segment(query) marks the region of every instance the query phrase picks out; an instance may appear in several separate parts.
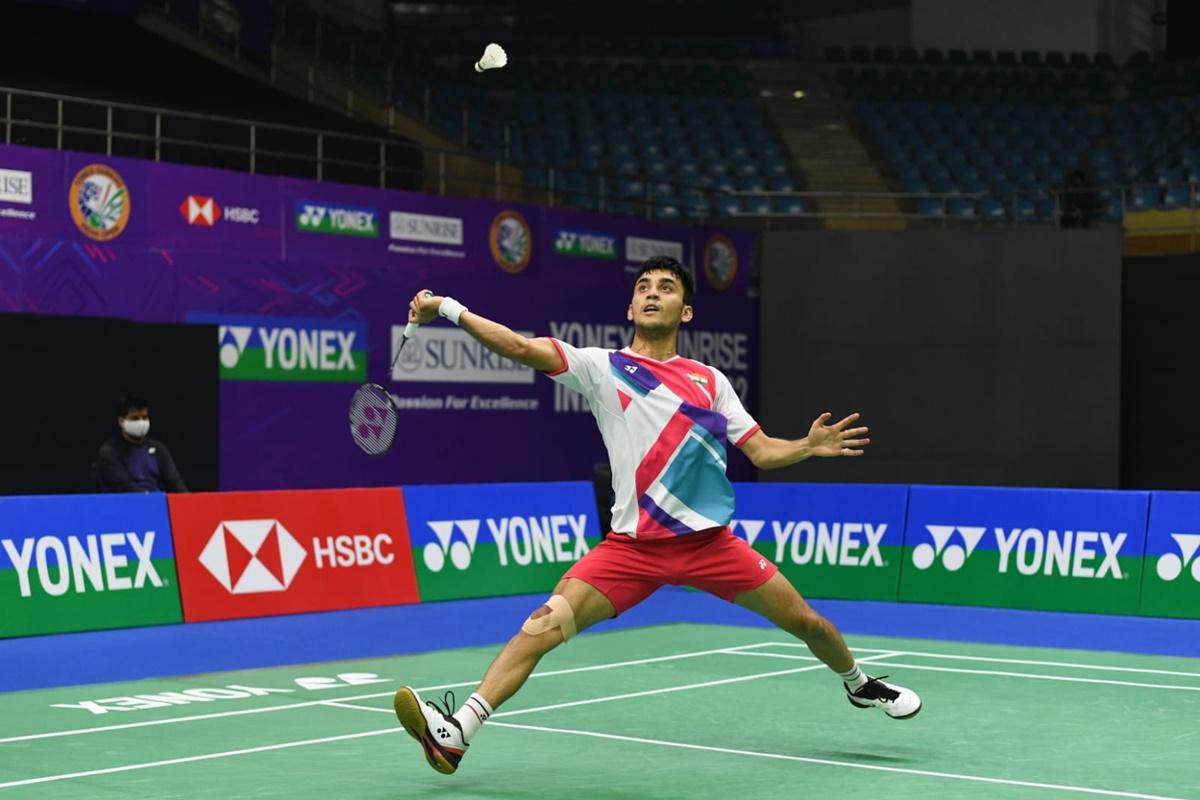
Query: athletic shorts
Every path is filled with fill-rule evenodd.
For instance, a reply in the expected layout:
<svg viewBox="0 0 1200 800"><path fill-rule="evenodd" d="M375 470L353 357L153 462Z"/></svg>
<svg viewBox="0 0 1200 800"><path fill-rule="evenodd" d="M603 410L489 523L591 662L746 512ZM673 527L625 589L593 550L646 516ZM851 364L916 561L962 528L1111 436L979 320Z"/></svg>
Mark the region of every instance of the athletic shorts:
<svg viewBox="0 0 1200 800"><path fill-rule="evenodd" d="M738 593L758 588L778 571L776 566L751 548L746 541L735 536L727 526L667 539L640 541L621 534L611 534L568 570L564 577L582 580L604 594L620 614L644 600L664 584L691 586L732 602Z"/></svg>

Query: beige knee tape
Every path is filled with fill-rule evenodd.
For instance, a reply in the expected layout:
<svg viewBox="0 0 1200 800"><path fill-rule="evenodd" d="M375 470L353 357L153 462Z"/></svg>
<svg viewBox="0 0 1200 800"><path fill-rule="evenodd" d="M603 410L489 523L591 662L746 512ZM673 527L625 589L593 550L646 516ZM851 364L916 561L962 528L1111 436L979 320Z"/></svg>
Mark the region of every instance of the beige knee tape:
<svg viewBox="0 0 1200 800"><path fill-rule="evenodd" d="M564 643L577 633L574 611L569 602L561 595L551 595L544 605L550 609L550 613L537 618L531 617L524 622L521 630L530 635L537 635L556 628L561 628Z"/></svg>

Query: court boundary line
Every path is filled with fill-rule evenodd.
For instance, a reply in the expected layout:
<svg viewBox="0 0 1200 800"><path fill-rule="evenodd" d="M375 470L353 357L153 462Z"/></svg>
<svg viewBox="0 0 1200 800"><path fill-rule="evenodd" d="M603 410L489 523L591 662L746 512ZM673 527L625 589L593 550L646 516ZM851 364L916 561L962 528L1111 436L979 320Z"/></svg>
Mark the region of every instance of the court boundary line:
<svg viewBox="0 0 1200 800"><path fill-rule="evenodd" d="M1190 686L1167 684L1155 684L1107 679L1060 675L1048 675L995 670L979 670L904 663L888 662L887 658L901 658L912 654L906 651L897 651L882 657L885 660L870 662L882 666L912 670L1008 677L1076 683L1097 684L1141 688L1200 692L1200 686ZM744 652L730 652L729 655L800 660L804 657L780 653ZM879 655L857 660L861 663L870 658L880 658Z"/></svg>
<svg viewBox="0 0 1200 800"><path fill-rule="evenodd" d="M0 738L0 744L96 733L137 728L288 710L321 705L326 700L318 699L297 703L283 704L177 717L45 732ZM530 678L547 677L678 660L716 654L721 654L736 650L766 646L772 643L754 643L671 655L538 672L531 673ZM479 685L479 677L468 681L418 688L417 691L425 692ZM392 695L394 691L355 695L334 699L345 700L373 699Z"/></svg>
<svg viewBox="0 0 1200 800"><path fill-rule="evenodd" d="M1140 800L1189 800L1183 798L1061 784L1055 784L924 770L809 757L720 747L572 729L489 721L489 725L506 728L574 735L718 753L756 757L838 767L992 784L997 784L1135 799Z"/></svg>
<svg viewBox="0 0 1200 800"><path fill-rule="evenodd" d="M178 757L170 759L30 778L0 783L0 790L25 786L145 769L272 751L385 734L401 732L402 728L396 726L386 729L253 747L221 752ZM683 686L663 687L654 690L581 700L497 713L493 717L511 716L568 707L685 690L811 671L826 668L823 663L793 669L722 679ZM317 702L318 705L328 706L340 702L334 699ZM373 695L374 697L389 696L390 692ZM358 710L377 710L364 707L352 707Z"/></svg>

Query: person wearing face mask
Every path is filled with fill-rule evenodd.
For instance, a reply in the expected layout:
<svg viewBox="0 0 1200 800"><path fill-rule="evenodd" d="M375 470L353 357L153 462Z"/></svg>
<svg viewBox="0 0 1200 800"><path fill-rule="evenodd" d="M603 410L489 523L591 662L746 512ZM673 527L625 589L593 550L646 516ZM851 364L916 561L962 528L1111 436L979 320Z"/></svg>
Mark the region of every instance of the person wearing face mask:
<svg viewBox="0 0 1200 800"><path fill-rule="evenodd" d="M148 436L150 425L149 403L143 398L126 394L119 402L117 420L119 433L101 446L96 467L100 489L110 492L188 492L187 488L165 444Z"/></svg>

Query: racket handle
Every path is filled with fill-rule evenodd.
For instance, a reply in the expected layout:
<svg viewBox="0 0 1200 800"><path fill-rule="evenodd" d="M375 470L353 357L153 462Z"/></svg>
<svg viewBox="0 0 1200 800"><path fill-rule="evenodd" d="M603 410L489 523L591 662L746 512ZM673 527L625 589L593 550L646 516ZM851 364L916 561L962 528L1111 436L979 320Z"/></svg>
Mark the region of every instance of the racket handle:
<svg viewBox="0 0 1200 800"><path fill-rule="evenodd" d="M402 335L404 339L410 339L416 332L419 327L419 324L415 322L409 322L405 327ZM431 292L427 290L424 294L426 298L431 298L435 295Z"/></svg>

